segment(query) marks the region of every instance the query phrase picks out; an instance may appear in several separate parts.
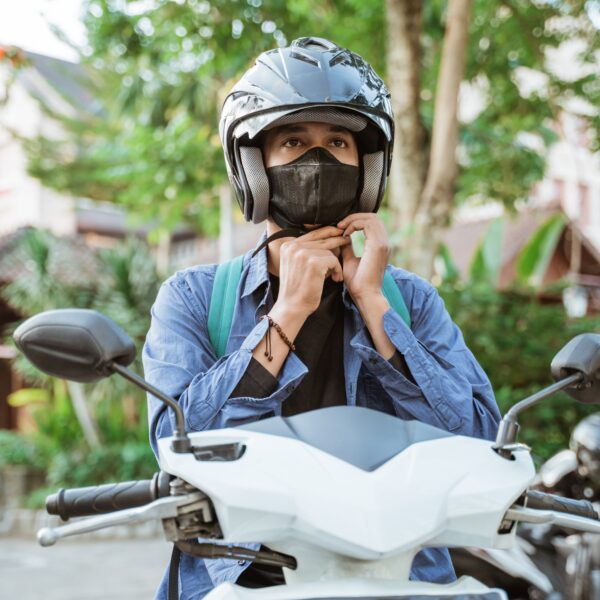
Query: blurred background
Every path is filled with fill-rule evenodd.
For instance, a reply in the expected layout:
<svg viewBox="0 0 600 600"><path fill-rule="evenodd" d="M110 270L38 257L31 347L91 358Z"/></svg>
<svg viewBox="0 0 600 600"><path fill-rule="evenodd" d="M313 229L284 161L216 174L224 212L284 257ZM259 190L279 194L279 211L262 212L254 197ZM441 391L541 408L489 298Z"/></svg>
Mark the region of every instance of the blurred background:
<svg viewBox="0 0 600 600"><path fill-rule="evenodd" d="M149 311L161 281L179 268L228 259L254 246L262 227L244 223L227 182L217 128L221 103L233 83L261 51L288 44L298 36L313 35L328 38L364 56L387 82L395 109L397 139L391 181L382 213L394 250L393 264L415 271L438 286L450 312L493 383L501 410L550 382L549 364L556 351L578 332L600 330L600 2L539 0L321 0L29 0L0 6L0 508L0 524L10 508L41 508L46 493L65 487L147 477L157 469L148 444L145 400L133 387L114 377L90 387L49 378L32 369L16 352L10 334L21 320L46 309L75 306L99 309L124 327L141 347L149 322ZM523 436L540 462L567 445L572 427L595 407L579 406L565 396L547 402L523 416Z"/></svg>

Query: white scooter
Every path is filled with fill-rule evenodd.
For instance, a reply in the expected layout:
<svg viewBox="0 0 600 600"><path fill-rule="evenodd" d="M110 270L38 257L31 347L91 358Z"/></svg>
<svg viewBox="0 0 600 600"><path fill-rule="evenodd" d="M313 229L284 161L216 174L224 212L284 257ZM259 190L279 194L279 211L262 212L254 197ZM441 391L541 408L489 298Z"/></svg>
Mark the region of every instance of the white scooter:
<svg viewBox="0 0 600 600"><path fill-rule="evenodd" d="M131 339L109 319L93 311L71 309L42 313L24 322L14 334L17 345L34 365L49 374L87 383L117 372L167 403L176 413L175 436L159 440L160 473L150 482L133 482L58 492L47 499L47 510L64 518L94 514L89 518L38 532L39 544L48 547L64 537L112 526L161 519L166 536L181 551L208 558L224 557L284 567L285 585L253 590L225 582L209 593L206 600L312 600L449 598L499 600L508 598L503 590L492 590L469 576L448 585L408 581L414 555L424 547L456 547L511 548L515 543L516 522L554 523L586 532L600 532L600 521L591 504L527 490L536 475L528 447L517 443L517 412L562 389L583 402L600 401L596 377L600 372L600 334L578 335L561 350L551 364L556 383L516 405L504 416L496 442L454 435L419 422L403 420L365 408L344 406L318 410L287 418L275 417L240 427L186 434L183 414L177 402L126 368L136 354ZM269 548L255 551L222 543L261 542Z"/></svg>

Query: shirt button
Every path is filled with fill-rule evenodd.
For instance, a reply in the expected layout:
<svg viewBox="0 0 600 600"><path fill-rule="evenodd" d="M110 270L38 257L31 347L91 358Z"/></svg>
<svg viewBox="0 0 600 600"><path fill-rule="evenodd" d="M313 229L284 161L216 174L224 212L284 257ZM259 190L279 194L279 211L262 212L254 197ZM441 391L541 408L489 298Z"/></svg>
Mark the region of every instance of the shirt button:
<svg viewBox="0 0 600 600"><path fill-rule="evenodd" d="M246 561L244 560L238 560L238 565L240 566L244 566L246 565Z"/></svg>
<svg viewBox="0 0 600 600"><path fill-rule="evenodd" d="M376 365L375 364L377 363L377 359L372 357L372 358L369 359L370 364Z"/></svg>

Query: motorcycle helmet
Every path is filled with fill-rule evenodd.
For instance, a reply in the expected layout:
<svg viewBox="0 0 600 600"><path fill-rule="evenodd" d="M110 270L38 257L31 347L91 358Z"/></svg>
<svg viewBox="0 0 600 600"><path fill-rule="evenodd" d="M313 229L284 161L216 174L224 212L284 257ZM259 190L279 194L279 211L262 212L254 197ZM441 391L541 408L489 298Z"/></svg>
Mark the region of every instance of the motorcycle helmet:
<svg viewBox="0 0 600 600"><path fill-rule="evenodd" d="M275 49L262 53L251 68L240 79L225 99L221 115L219 127L228 175L246 220L261 223L269 216L269 200L271 192L261 150L261 134L269 129L289 123L310 121L328 123L341 126L351 131L357 141L360 159L360 182L356 205L358 212L376 212L380 206L390 170L394 137L394 122L389 93L385 85L369 64L358 55L323 38L305 37L294 40L289 47Z"/></svg>
<svg viewBox="0 0 600 600"><path fill-rule="evenodd" d="M595 482L600 483L600 413L594 413L581 421L574 429L570 441L570 448L577 455L578 469L579 473L583 476L588 477Z"/></svg>

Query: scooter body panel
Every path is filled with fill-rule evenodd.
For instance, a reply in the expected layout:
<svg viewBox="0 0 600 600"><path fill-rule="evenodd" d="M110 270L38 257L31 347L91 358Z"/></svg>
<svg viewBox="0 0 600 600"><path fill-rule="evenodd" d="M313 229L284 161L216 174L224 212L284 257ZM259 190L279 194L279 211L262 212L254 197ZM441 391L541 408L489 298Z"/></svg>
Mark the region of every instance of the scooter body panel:
<svg viewBox="0 0 600 600"><path fill-rule="evenodd" d="M517 452L514 460L507 460L494 453L491 442L459 435L414 443L373 471L366 471L297 439L237 429L226 429L192 434L192 445L199 446L238 442L246 447L240 459L224 462L204 462L196 460L192 454L172 453L169 439L159 440L160 466L206 493L213 502L225 540L235 542L261 541L266 544L291 537L314 546L361 560L375 560L428 546L452 546L510 547L514 542L514 529L504 534L498 533L502 516L534 478L535 470L528 452Z"/></svg>

